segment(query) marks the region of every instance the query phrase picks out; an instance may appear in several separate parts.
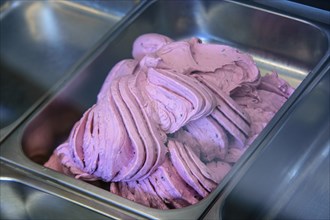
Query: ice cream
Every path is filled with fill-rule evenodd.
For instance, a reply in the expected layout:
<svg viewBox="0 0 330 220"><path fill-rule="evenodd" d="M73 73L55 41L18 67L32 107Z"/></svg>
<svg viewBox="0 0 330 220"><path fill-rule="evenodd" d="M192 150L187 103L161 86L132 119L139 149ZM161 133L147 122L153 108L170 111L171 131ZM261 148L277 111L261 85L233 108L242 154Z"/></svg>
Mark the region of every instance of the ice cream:
<svg viewBox="0 0 330 220"><path fill-rule="evenodd" d="M133 59L122 60L113 67L105 81L98 95L96 104L89 108L74 126L67 141L58 146L45 166L79 179L91 182L100 181L109 182L109 191L125 198L150 207L161 209L181 208L196 203L207 196L214 190L231 168L275 114L294 90L288 83L278 77L275 72L262 77L251 56L231 47L217 44L204 43L197 38L175 41L165 36L153 33L140 36L134 41L132 53Z"/></svg>

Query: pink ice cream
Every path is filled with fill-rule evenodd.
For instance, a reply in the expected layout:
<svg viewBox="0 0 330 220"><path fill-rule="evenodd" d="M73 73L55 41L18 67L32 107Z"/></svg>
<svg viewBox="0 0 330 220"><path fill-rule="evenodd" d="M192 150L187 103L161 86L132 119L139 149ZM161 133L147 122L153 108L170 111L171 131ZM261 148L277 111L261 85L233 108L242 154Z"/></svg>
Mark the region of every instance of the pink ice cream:
<svg viewBox="0 0 330 220"><path fill-rule="evenodd" d="M274 73L261 77L252 57L231 47L223 45L203 43L198 38L176 41L159 34L145 34L136 39L133 45L133 59L123 60L113 67L104 83L98 96L97 103L87 110L79 121L75 124L67 141L59 146L45 166L86 181L102 181L110 183L109 188L111 192L146 206L161 209L181 208L198 202L213 191L248 147L292 93L294 89Z"/></svg>

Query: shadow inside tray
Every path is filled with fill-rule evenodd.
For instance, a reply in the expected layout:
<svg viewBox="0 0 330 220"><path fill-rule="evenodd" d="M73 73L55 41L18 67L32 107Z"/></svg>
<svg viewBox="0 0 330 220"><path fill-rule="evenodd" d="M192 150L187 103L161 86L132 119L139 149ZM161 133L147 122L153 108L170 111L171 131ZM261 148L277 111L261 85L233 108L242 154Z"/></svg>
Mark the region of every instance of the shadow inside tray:
<svg viewBox="0 0 330 220"><path fill-rule="evenodd" d="M35 120L35 121L28 126L22 140L23 148L24 153L33 161L40 164L44 164L48 159L56 147L57 146L66 140L71 129L75 122L79 120L81 113L78 109L68 103L59 101L55 101L55 102L48 106L46 110L41 113Z"/></svg>

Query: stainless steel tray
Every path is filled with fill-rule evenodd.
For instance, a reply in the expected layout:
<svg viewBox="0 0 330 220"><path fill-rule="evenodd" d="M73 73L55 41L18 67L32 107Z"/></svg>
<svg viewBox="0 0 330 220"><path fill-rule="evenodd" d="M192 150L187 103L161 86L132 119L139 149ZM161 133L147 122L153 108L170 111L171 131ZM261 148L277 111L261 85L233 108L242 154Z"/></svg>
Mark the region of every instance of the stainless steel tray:
<svg viewBox="0 0 330 220"><path fill-rule="evenodd" d="M44 95L55 85L59 84L69 75L73 72L77 64L91 52L91 48L106 38L108 33L113 31L130 11L137 6L140 1L133 0L117 1L101 1L97 2L85 0L73 1L64 1L2 0L0 7L1 34L0 32L1 45L0 49L1 59L0 66L1 70L0 81L0 130L1 134L0 141L34 108L40 103Z"/></svg>
<svg viewBox="0 0 330 220"><path fill-rule="evenodd" d="M259 157L259 152L267 148L267 141L279 133L281 126L297 103L303 96L323 69L329 56L329 27L319 22L312 22L277 9L257 4L245 4L234 1L147 1L140 9L131 14L120 27L109 35L107 40L94 51L80 66L75 69L76 74L68 81L60 85L54 93L11 133L1 144L1 160L30 176L41 181L42 186L38 189L78 204L109 217L116 218L129 218L196 219L209 213L214 213L212 217L221 218L222 212L214 211L213 204L217 211L223 206L224 198L229 194L243 174ZM197 204L182 209L163 211L148 208L107 192L102 189L45 168L41 164L47 160L55 147L67 137L71 127L84 111L96 101L96 96L104 80L112 66L122 59L131 57L131 45L136 37L146 32L157 32L176 39L181 39L193 36L198 37L205 41L227 44L236 47L249 53L253 56L262 72L271 71L277 71L281 76L289 81L297 90L264 130L250 148L220 184L213 193ZM94 202L85 203L87 198ZM62 191L52 190L59 187Z"/></svg>

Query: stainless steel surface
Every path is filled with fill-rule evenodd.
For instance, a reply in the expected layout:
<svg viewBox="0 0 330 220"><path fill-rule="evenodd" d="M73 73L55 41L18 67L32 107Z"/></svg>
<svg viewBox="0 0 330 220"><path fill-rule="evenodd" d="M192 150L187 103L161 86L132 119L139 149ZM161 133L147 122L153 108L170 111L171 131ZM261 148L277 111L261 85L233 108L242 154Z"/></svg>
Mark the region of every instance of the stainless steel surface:
<svg viewBox="0 0 330 220"><path fill-rule="evenodd" d="M23 114L27 114L38 102L46 92L67 75L77 62L82 59L91 48L99 42L110 31L119 23L122 19L139 1L130 0L120 1L51 1L14 0L10 1L2 1L0 11L1 33L0 37L1 41L0 53L1 57L0 94L0 119L1 139L12 130L14 126L18 124Z"/></svg>
<svg viewBox="0 0 330 220"><path fill-rule="evenodd" d="M77 68L75 75L71 80L67 82L39 107L13 132L3 142L0 147L1 153L1 160L32 176L38 176L42 178L43 190L48 189L54 195L69 199L73 202L85 204L86 208L96 210L111 217L120 216L112 210L117 207L125 216L170 219L196 219L208 212L214 215L214 209L218 209L214 217L219 219L219 208L223 206L223 202L254 162L261 160L265 162L272 161L272 155L261 156L260 152L269 149L267 143L273 138L281 135L281 125L287 119L294 117L291 113L299 106L298 104L312 89L329 56L329 27L321 23L311 23L307 20L296 19L287 13L274 13L270 10L265 10L260 6L243 4L230 1L160 1L152 2L148 1L143 8L135 13L102 44L85 63ZM130 53L133 40L138 36L147 32L156 32L164 34L176 39L181 39L193 36L199 37L205 41L228 44L241 49L251 54L263 72L275 70L293 85L297 86L297 90L262 133L259 137L214 192L198 204L182 209L166 211L160 211L142 206L107 192L90 184L80 181L45 168L41 164L47 160L54 148L66 138L71 127L84 111L95 102L97 94L106 76L113 65L122 59L131 57ZM78 198L49 189L48 184L55 184L54 188L59 187L79 197L83 195L96 202L86 204ZM304 154L300 151L296 157L292 157L291 166L299 162ZM287 173L289 167L279 165L278 169L274 171ZM298 170L295 176L304 175L303 170ZM285 158L287 151L278 155ZM269 147L276 152L274 147Z"/></svg>
<svg viewBox="0 0 330 220"><path fill-rule="evenodd" d="M2 198L6 198L7 199L0 202L5 206L2 210L1 215L1 219L47 219L54 219L54 215L58 219L109 219L106 217L100 215L89 210L60 198L43 192L35 189L24 184L19 182L14 181L10 181L4 180L5 181L0 181Z"/></svg>
<svg viewBox="0 0 330 220"><path fill-rule="evenodd" d="M1 219L11 219L15 220L20 219L53 219L56 215L56 219L110 219L83 207L77 205L73 203L56 196L46 193L24 184L15 180L0 180L0 189L2 197L1 202L3 206L1 210Z"/></svg>
<svg viewBox="0 0 330 220"><path fill-rule="evenodd" d="M81 195L77 195L73 192L61 188L61 186L54 186L57 184L49 184L41 178L37 176L32 176L25 172L17 169L1 162L0 171L1 171L0 184L0 191L1 195L0 200L1 207L0 218L8 220L28 219L45 219L96 219L100 220L111 219L130 219L130 217L119 212L115 209L103 211L107 213L107 216L102 215L102 209L100 208L96 211L88 208L88 203L98 203ZM111 213L115 213L117 217L111 217Z"/></svg>

